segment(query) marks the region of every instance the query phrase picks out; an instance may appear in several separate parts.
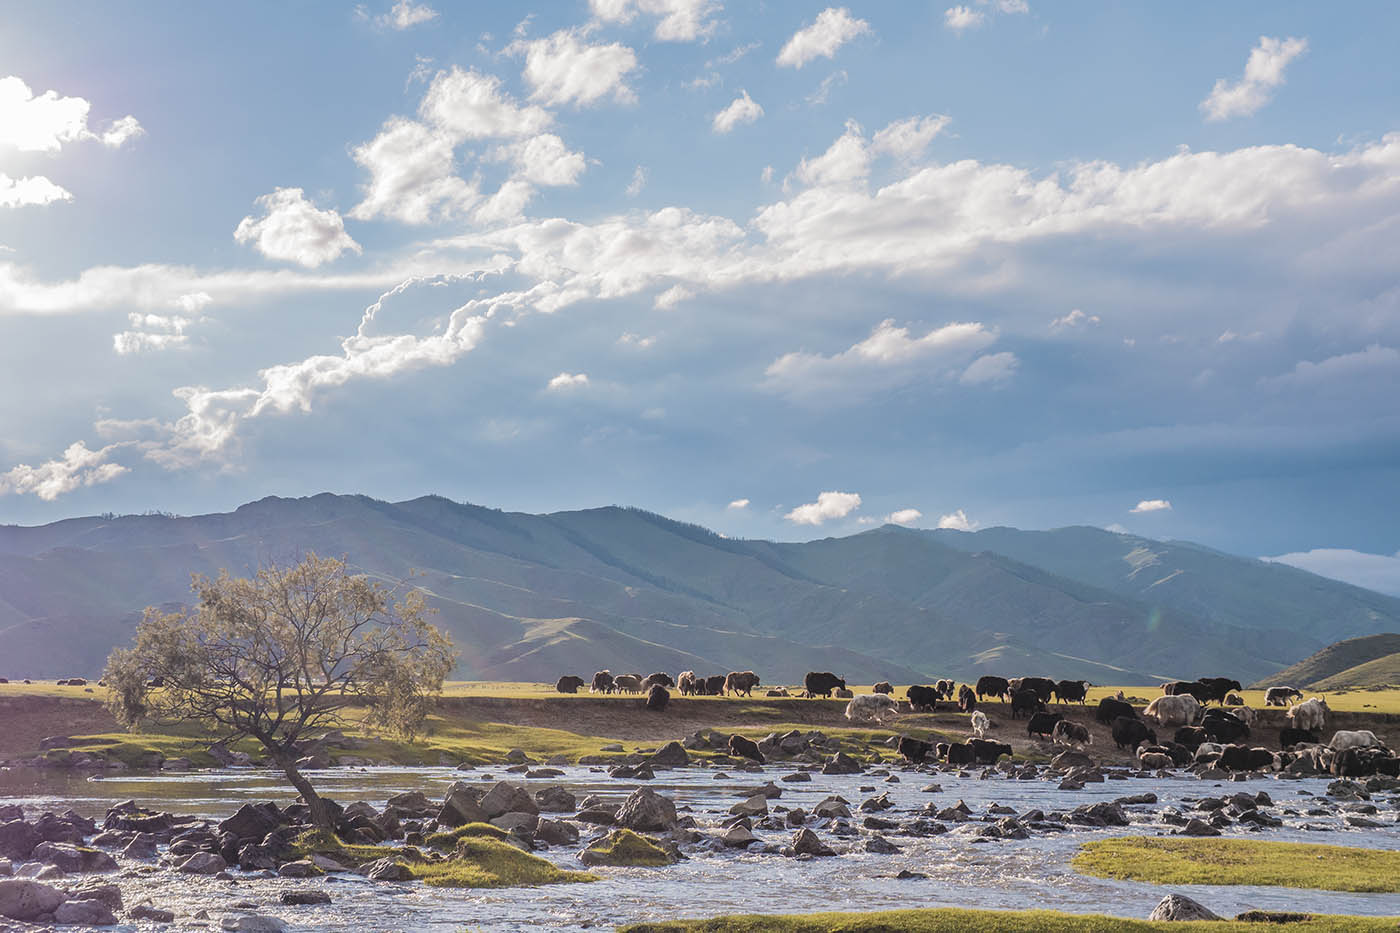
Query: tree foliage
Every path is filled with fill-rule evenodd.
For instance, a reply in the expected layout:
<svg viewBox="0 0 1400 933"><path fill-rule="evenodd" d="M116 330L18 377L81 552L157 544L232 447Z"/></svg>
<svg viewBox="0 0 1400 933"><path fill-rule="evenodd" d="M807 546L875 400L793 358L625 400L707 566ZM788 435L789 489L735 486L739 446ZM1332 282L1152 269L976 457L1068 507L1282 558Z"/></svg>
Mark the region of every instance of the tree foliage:
<svg viewBox="0 0 1400 933"><path fill-rule="evenodd" d="M232 578L225 570L216 579L195 575L191 588L198 595L194 608L172 613L149 607L137 629L133 647L113 651L104 676L111 689L109 703L118 720L130 730L146 720L162 723L195 720L231 738L250 736L262 743L318 815L324 812L297 767L298 745L312 731L341 725L346 707L363 707L366 722L410 737L421 725L455 658L449 638L426 621L423 594L414 588L398 594L378 582L352 574L344 561L310 554L295 566L262 568L252 579Z"/></svg>

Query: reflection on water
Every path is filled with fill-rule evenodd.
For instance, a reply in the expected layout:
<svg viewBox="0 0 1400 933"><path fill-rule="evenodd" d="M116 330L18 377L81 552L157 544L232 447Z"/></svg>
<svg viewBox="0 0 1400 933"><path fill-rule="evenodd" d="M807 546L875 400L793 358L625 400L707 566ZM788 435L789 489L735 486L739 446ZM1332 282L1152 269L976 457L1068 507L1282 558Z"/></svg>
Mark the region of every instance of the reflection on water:
<svg viewBox="0 0 1400 933"><path fill-rule="evenodd" d="M904 773L902 783L885 784L869 776L814 776L812 783L782 784L783 796L769 804L808 809L833 792L855 803L872 795L858 788L873 784L897 805L881 816L906 822L930 800L944 807L962 799L979 816L993 803L1048 812L1147 791L1158 793L1158 805L1128 808L1135 825L1107 830L1083 829L1021 841L974 842L966 827L928 839L885 833L903 851L889 856L854 851L832 858L799 861L774 855L696 850L688 861L667 869L604 869L601 883L501 890L445 890L410 884L380 884L349 876L309 882L247 879L231 882L158 873L123 880L129 906L144 899L186 915L204 906L217 921L221 907L248 900L306 930L513 930L529 928L580 930L642 920L741 912L793 912L959 906L999 909L1041 908L1145 917L1165 891L1153 885L1082 877L1068 867L1079 842L1111 834L1165 832L1154 816L1164 806L1189 807L1183 799L1266 789L1286 825L1260 834L1262 838L1400 849L1394 795L1378 796L1384 829L1347 829L1338 816L1302 816L1326 790L1326 780L1215 783L1186 778L1110 781L1068 793L1047 782ZM221 819L244 801L293 799L279 775L261 770L91 778L25 772L0 773L0 801L101 817L109 805L127 799L182 813ZM1221 915L1254 908L1379 915L1400 915L1400 896L1199 885L1188 892ZM373 768L316 772L317 787L345 804L361 798L378 806L395 793L417 789L438 797L452 780L483 781L512 776L487 770L462 773L443 768ZM673 798L705 827L712 827L738 798L736 791L782 774L782 770L716 781L713 770L663 771L651 786ZM533 790L557 782L577 795L619 800L637 786L585 768L568 768L563 778L530 783ZM322 884L334 900L329 906L280 907L279 889ZM576 848L556 848L539 853L559 864L577 869ZM817 829L836 848L859 847L860 836L844 840ZM905 868L928 874L927 880L896 880L893 875ZM790 834L754 829L764 842L786 842ZM931 780L943 785L939 793L923 794L919 788Z"/></svg>

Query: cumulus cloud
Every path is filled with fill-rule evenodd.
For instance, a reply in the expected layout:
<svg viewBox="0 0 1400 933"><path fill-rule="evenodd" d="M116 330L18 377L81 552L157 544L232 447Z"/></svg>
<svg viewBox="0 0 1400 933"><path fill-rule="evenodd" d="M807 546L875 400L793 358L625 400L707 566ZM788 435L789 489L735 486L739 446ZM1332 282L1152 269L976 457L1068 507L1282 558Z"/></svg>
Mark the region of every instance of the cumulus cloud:
<svg viewBox="0 0 1400 933"><path fill-rule="evenodd" d="M579 177L587 167L586 159L581 152L569 150L560 137L550 132L498 149L496 158L508 158L514 162L516 178L543 186L571 186L577 184Z"/></svg>
<svg viewBox="0 0 1400 933"><path fill-rule="evenodd" d="M426 4L412 2L412 0L397 0L386 14L377 17L376 22L381 25L398 30L404 30L431 21L439 16L438 12Z"/></svg>
<svg viewBox="0 0 1400 933"><path fill-rule="evenodd" d="M956 32L962 32L968 29L980 27L985 21L985 14L964 5L956 5L945 10L944 18L946 27Z"/></svg>
<svg viewBox="0 0 1400 933"><path fill-rule="evenodd" d="M80 441L68 446L61 458L47 461L37 466L21 464L0 475L0 495L17 494L32 494L45 501L53 501L62 495L79 488L108 482L128 472L129 468L109 461L113 452L127 445L115 444L93 451Z"/></svg>
<svg viewBox="0 0 1400 933"><path fill-rule="evenodd" d="M1172 508L1170 501L1162 499L1154 499L1152 500L1142 500L1129 511L1132 513L1137 514L1171 510Z"/></svg>
<svg viewBox="0 0 1400 933"><path fill-rule="evenodd" d="M942 115L908 117L890 124L875 134L871 143L871 151L877 154L888 154L900 159L909 160L922 156L930 142L950 123L950 118Z"/></svg>
<svg viewBox="0 0 1400 933"><path fill-rule="evenodd" d="M825 8L812 24L797 31L782 47L775 61L780 66L799 68L818 57L833 58L840 47L858 36L871 33L871 28L867 22L851 16L849 8Z"/></svg>
<svg viewBox="0 0 1400 933"><path fill-rule="evenodd" d="M234 233L236 242L251 245L268 258L299 263L302 267L313 268L334 260L347 250L358 253L362 248L346 233L341 216L334 210L319 210L305 197L302 188L277 188L272 193L261 196L254 202L262 211L261 217L247 216L239 224Z"/></svg>
<svg viewBox="0 0 1400 933"><path fill-rule="evenodd" d="M546 38L532 40L518 39L505 48L508 54L525 56L523 76L533 89L532 98L553 106L572 105L578 107L592 106L609 97L622 104L635 101L635 94L626 83L627 76L638 68L638 62L633 49L619 43L589 44L582 29L559 30Z"/></svg>
<svg viewBox="0 0 1400 933"><path fill-rule="evenodd" d="M920 520L923 516L919 510L914 508L906 508L895 511L884 517L883 522L906 526L911 525Z"/></svg>
<svg viewBox="0 0 1400 933"><path fill-rule="evenodd" d="M953 512L940 516L937 528L967 532L973 531L979 526L978 522L970 520L963 509L958 509Z"/></svg>
<svg viewBox="0 0 1400 933"><path fill-rule="evenodd" d="M764 115L763 107L751 99L746 90L741 90L740 95L722 110L714 115L712 122L713 132L727 134L739 125L753 123Z"/></svg>
<svg viewBox="0 0 1400 933"><path fill-rule="evenodd" d="M88 125L90 102L80 97L63 97L51 89L36 97L23 79L12 75L0 79L0 147L9 147L24 152L58 152L65 144L76 141L93 140L115 149L144 132L137 120L129 115L115 121L102 133L93 132Z"/></svg>
<svg viewBox="0 0 1400 933"><path fill-rule="evenodd" d="M1063 316L1052 320L1050 327L1054 330L1098 325L1102 322L1098 315L1090 315L1077 308Z"/></svg>
<svg viewBox="0 0 1400 933"><path fill-rule="evenodd" d="M1010 380L1019 364L1019 360L1014 353L1007 351L982 356L973 361L960 375L959 381L966 385L993 385L1005 383Z"/></svg>
<svg viewBox="0 0 1400 933"><path fill-rule="evenodd" d="M72 193L42 176L30 176L16 179L0 172L0 207L11 207L44 205L58 201L72 201Z"/></svg>
<svg viewBox="0 0 1400 933"><path fill-rule="evenodd" d="M566 372L562 372L548 380L547 389L551 391L566 391L584 387L589 384L589 378L586 373L571 374Z"/></svg>
<svg viewBox="0 0 1400 933"><path fill-rule="evenodd" d="M816 502L798 506L785 515L785 519L796 524L818 526L827 521L843 518L860 506L862 497L858 494L835 491L826 491L819 494Z"/></svg>
<svg viewBox="0 0 1400 933"><path fill-rule="evenodd" d="M726 506L727 510L735 511L744 510L748 508L750 504L750 499L746 498L741 498L732 501Z"/></svg>
<svg viewBox="0 0 1400 933"><path fill-rule="evenodd" d="M648 349L656 343L656 337L652 336L643 336L628 332L621 335L618 340L618 343L625 346L631 346L640 349Z"/></svg>
<svg viewBox="0 0 1400 933"><path fill-rule="evenodd" d="M419 117L456 141L478 139L526 137L537 135L551 125L554 119L548 111L536 105L521 105L504 89L501 79L496 76L454 66L435 75L419 107Z"/></svg>
<svg viewBox="0 0 1400 933"><path fill-rule="evenodd" d="M693 41L711 36L718 24L715 15L722 10L722 5L714 0L590 0L590 8L593 15L603 22L630 23L639 13L658 18L653 34L656 39L663 41Z"/></svg>
<svg viewBox="0 0 1400 933"><path fill-rule="evenodd" d="M1394 555L1375 554L1348 549L1321 548L1306 551L1261 558L1266 561L1282 563L1316 574L1393 596L1400 596L1400 551Z"/></svg>
<svg viewBox="0 0 1400 933"><path fill-rule="evenodd" d="M1289 64L1308 50L1307 40L1292 37L1285 39L1261 36L1258 44L1251 52L1246 64L1243 78L1232 84L1223 78L1217 80L1208 97L1200 103L1200 108L1210 121L1220 121L1234 117L1252 115L1270 102L1275 89L1284 83L1284 72Z"/></svg>
<svg viewBox="0 0 1400 933"><path fill-rule="evenodd" d="M194 296L185 296L193 300L178 305L190 312L191 316L177 314L165 315L150 313L133 312L128 315L129 324L132 329L113 335L114 350L120 355L187 347L189 339L186 330L198 320L199 310L203 307Z"/></svg>
<svg viewBox="0 0 1400 933"><path fill-rule="evenodd" d="M453 140L447 135L415 121L393 116L374 139L351 150L354 161L371 174L365 186L363 199L349 213L350 217L362 220L386 217L410 224L423 224L448 219L469 210L483 198L476 185L457 176Z"/></svg>

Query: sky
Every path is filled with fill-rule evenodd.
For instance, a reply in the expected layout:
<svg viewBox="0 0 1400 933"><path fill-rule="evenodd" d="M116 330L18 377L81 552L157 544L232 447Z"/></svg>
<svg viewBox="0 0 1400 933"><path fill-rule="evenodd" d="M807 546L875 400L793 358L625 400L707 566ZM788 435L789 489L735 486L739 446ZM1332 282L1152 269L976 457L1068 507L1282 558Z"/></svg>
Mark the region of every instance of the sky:
<svg viewBox="0 0 1400 933"><path fill-rule="evenodd" d="M0 44L0 523L36 524L103 512L220 512L261 497L343 492L396 500L427 494L532 513L625 503L737 536L803 540L878 526L1043 528L1084 524L1269 557L1400 594L1400 71L1394 63L1395 3L1072 5L1016 0L927 3L727 3L720 0L576 0L528 5L377 0L363 2L148 5L118 2L13 5Z"/></svg>

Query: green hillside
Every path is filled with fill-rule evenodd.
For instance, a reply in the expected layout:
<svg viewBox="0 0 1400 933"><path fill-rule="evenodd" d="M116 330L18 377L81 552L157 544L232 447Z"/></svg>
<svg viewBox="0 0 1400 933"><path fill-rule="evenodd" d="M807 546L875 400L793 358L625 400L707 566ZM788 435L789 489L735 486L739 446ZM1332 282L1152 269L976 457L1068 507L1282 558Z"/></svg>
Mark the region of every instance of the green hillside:
<svg viewBox="0 0 1400 933"><path fill-rule="evenodd" d="M1400 686L1400 651L1348 669L1312 685L1315 690L1331 690L1346 687L1363 687Z"/></svg>
<svg viewBox="0 0 1400 933"><path fill-rule="evenodd" d="M1328 646L1292 666L1259 681L1255 686L1261 688L1283 685L1289 685L1301 688L1314 686L1326 682L1339 681L1331 686L1349 686L1353 684L1340 681L1342 675L1362 666L1385 659L1400 652L1400 634L1390 632L1376 635L1347 639Z"/></svg>

